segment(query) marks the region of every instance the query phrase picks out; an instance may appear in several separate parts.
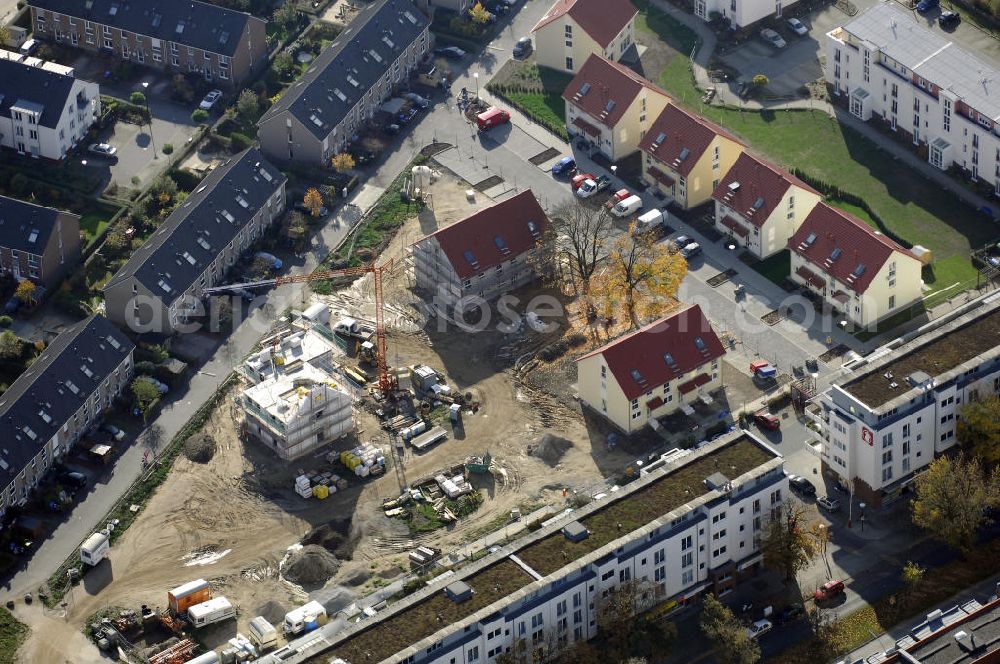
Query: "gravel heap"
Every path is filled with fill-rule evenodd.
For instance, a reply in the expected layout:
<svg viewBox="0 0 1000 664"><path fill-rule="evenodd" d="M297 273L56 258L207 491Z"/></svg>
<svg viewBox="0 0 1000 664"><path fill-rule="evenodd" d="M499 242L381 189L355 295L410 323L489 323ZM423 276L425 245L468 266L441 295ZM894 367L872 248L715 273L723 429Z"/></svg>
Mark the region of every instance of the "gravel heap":
<svg viewBox="0 0 1000 664"><path fill-rule="evenodd" d="M293 554L283 570L283 576L294 583L303 586L319 586L325 583L337 573L340 564L336 557L322 546L312 544L304 547L299 551Z"/></svg>
<svg viewBox="0 0 1000 664"><path fill-rule="evenodd" d="M566 439L550 434L544 434L533 442L529 448L531 455L539 458L551 467L555 467L560 461L565 452L573 446L572 442Z"/></svg>
<svg viewBox="0 0 1000 664"><path fill-rule="evenodd" d="M186 458L193 462L202 464L207 463L212 459L216 450L216 443L212 437L202 433L196 433L189 437L184 444L183 451Z"/></svg>
<svg viewBox="0 0 1000 664"><path fill-rule="evenodd" d="M301 540L302 545L318 545L332 553L340 560L351 560L358 540L358 533L356 528L352 531L352 521L348 518L338 518L316 527L309 531Z"/></svg>

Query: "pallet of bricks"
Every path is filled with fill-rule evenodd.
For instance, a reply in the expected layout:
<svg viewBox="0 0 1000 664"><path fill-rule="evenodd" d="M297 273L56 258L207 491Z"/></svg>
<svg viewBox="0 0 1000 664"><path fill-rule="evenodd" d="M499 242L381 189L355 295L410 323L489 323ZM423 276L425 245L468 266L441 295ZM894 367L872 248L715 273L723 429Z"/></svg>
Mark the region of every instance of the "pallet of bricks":
<svg viewBox="0 0 1000 664"><path fill-rule="evenodd" d="M347 482L338 475L331 472L301 471L296 479L295 490L297 494L304 498L314 497L322 500L339 490L347 488Z"/></svg>
<svg viewBox="0 0 1000 664"><path fill-rule="evenodd" d="M378 476L384 473L386 462L384 452L379 448L370 442L340 453L340 462L358 477Z"/></svg>

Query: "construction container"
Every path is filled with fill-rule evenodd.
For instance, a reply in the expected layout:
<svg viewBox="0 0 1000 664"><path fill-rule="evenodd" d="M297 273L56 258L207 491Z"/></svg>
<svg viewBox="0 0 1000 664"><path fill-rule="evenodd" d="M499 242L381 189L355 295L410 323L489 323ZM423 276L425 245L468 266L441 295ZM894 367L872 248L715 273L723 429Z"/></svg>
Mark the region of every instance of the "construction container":
<svg viewBox="0 0 1000 664"><path fill-rule="evenodd" d="M80 557L82 562L90 566L96 566L106 557L110 547L110 541L107 535L100 533L94 533L84 542L80 549Z"/></svg>
<svg viewBox="0 0 1000 664"><path fill-rule="evenodd" d="M326 499L329 495L329 491L328 487L322 484L318 484L312 488L312 493L313 497L321 500Z"/></svg>
<svg viewBox="0 0 1000 664"><path fill-rule="evenodd" d="M220 664L220 657L213 651L209 651L192 659L186 661L185 664Z"/></svg>
<svg viewBox="0 0 1000 664"><path fill-rule="evenodd" d="M313 630L326 623L327 617L326 610L319 602L311 601L301 607L294 609L286 614L283 629L286 634L293 635L304 633Z"/></svg>
<svg viewBox="0 0 1000 664"><path fill-rule="evenodd" d="M278 636L277 629L265 618L261 616L257 616L250 621L249 628L249 638L259 649L264 650L277 646L278 640Z"/></svg>
<svg viewBox="0 0 1000 664"><path fill-rule="evenodd" d="M181 614L186 612L190 607L204 602L211 599L211 590L207 582L203 579L198 579L182 585L168 592L168 606L171 612L175 614Z"/></svg>
<svg viewBox="0 0 1000 664"><path fill-rule="evenodd" d="M236 610L226 597L219 597L191 606L187 611L189 620L194 628L198 628L207 625L223 621L236 616Z"/></svg>
<svg viewBox="0 0 1000 664"><path fill-rule="evenodd" d="M400 430L400 435L404 441L409 441L414 437L424 432L427 428L427 424L425 421L421 420L410 426Z"/></svg>

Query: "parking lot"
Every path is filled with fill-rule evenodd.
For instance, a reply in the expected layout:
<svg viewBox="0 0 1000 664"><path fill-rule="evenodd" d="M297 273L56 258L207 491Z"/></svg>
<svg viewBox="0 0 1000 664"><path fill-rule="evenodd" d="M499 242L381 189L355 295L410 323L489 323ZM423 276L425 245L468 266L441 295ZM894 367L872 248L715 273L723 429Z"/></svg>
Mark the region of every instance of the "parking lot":
<svg viewBox="0 0 1000 664"><path fill-rule="evenodd" d="M787 44L784 48L778 49L762 41L757 29L749 40L725 53L722 57L725 63L739 72L739 81L748 81L758 74L763 74L769 78L768 92L775 97L796 97L800 87L823 77L821 63L825 55L826 33L850 21L851 17L833 5L808 13L798 11L795 4L785 10L785 18L796 17L810 30L806 36L798 36L782 21L775 27ZM943 32L965 50L975 53L992 66L1000 68L1000 42L971 23L964 21L956 27L944 31L938 24L937 19L942 10L936 8L924 14L912 12L918 23L929 29ZM856 0L859 13L876 4L877 0Z"/></svg>

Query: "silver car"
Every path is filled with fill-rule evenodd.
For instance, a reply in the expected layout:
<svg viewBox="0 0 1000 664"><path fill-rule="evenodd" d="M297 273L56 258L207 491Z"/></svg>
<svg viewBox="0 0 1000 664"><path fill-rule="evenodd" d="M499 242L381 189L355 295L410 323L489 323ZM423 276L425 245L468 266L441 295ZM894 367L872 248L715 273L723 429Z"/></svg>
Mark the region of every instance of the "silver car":
<svg viewBox="0 0 1000 664"><path fill-rule="evenodd" d="M787 45L782 37L775 31L769 28L764 28L760 34L761 38L772 46L779 49L783 48Z"/></svg>

